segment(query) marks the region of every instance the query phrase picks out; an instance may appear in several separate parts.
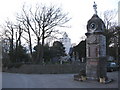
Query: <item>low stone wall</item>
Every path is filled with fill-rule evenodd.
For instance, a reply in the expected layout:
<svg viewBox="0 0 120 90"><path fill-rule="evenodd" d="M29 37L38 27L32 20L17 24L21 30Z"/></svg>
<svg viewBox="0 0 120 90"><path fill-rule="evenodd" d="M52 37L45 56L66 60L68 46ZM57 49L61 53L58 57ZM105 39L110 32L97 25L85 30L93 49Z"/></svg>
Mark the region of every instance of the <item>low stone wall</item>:
<svg viewBox="0 0 120 90"><path fill-rule="evenodd" d="M7 72L14 73L18 73L33 74L55 74L70 73L78 73L80 70L85 69L85 65L86 64L82 63L78 65L74 64L70 64L66 65L68 64L58 65L60 64L54 65L23 65L19 68L11 68L7 70L4 71Z"/></svg>

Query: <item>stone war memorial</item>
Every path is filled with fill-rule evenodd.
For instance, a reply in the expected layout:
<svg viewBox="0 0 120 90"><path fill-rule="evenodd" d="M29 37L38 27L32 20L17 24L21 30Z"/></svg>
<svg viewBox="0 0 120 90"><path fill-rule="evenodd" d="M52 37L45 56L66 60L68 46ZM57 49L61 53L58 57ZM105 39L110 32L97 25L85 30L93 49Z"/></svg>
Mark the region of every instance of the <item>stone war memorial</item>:
<svg viewBox="0 0 120 90"><path fill-rule="evenodd" d="M95 2L94 3L93 8L95 12L92 17L87 23L87 33L85 35L87 36L86 41L86 61L87 59L86 66L86 70L82 70L78 75L74 75L74 79L79 81L90 80L95 80L101 83L108 83L112 81L112 79L108 79L107 74L107 70L106 65L107 61L106 54L106 42L105 29L105 25L101 18L100 19L98 15L97 14L97 6Z"/></svg>

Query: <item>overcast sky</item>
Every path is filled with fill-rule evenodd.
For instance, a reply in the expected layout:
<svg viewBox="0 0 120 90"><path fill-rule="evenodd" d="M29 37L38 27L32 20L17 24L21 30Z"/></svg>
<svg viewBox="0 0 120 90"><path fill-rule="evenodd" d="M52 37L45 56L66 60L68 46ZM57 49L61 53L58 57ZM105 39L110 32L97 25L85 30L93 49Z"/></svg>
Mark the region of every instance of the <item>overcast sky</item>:
<svg viewBox="0 0 120 90"><path fill-rule="evenodd" d="M28 5L36 5L37 3L40 4L42 3L47 5L51 4L59 6L66 12L69 12L69 17L71 17L72 18L70 22L67 24L71 25L71 28L64 28L64 32L65 31L67 32L69 37L71 38L71 42L73 43L77 43L77 44L81 41L81 37L84 36L87 31L86 28L87 21L91 18L94 13L93 6L93 2L95 1L97 5L97 8L98 14L101 18L103 12L107 10L111 10L116 9L117 11L118 7L118 1L120 1L120 0L0 0L0 24L3 24L4 22L7 18L7 17L11 19L16 16L16 13L20 13L22 5L25 3Z"/></svg>

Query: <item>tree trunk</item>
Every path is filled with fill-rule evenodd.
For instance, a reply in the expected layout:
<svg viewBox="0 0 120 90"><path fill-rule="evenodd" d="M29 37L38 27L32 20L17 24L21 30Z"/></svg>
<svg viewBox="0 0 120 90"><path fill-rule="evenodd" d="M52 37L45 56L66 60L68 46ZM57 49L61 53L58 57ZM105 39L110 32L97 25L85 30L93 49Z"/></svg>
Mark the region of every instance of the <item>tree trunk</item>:
<svg viewBox="0 0 120 90"><path fill-rule="evenodd" d="M33 62L33 58L32 53L33 55L32 51L32 47L31 38L30 31L28 30L29 39L29 43L30 55L30 61Z"/></svg>
<svg viewBox="0 0 120 90"><path fill-rule="evenodd" d="M12 39L8 39L10 40L10 60L11 62L15 62L14 58L12 57L14 57L13 53L14 55L13 50L13 36Z"/></svg>
<svg viewBox="0 0 120 90"><path fill-rule="evenodd" d="M38 48L37 53L36 63L39 63L40 57L40 39L41 38L37 37L37 41L38 39L37 44L38 47L37 50Z"/></svg>
<svg viewBox="0 0 120 90"><path fill-rule="evenodd" d="M18 56L17 57L18 53L17 55L18 49L18 43L17 36L17 32L16 34L16 43L15 54L15 62L18 62L17 58Z"/></svg>
<svg viewBox="0 0 120 90"><path fill-rule="evenodd" d="M44 63L44 39L45 39L43 35L42 42L41 51L40 62L40 63Z"/></svg>
<svg viewBox="0 0 120 90"><path fill-rule="evenodd" d="M40 62L41 64L44 63L44 46L45 34L44 26L43 25L43 29L42 32L43 30L42 36L42 40L41 51L40 58Z"/></svg>

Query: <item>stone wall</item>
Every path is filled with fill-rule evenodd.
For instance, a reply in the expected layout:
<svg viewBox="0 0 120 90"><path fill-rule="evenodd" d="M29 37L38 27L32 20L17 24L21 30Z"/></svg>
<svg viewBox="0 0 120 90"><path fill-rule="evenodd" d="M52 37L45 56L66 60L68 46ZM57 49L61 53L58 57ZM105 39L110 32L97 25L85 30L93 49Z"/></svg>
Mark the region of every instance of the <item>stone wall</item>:
<svg viewBox="0 0 120 90"><path fill-rule="evenodd" d="M85 65L86 64L82 63L79 65L74 64L70 64L66 65L68 64L58 65L60 64L56 65L23 65L19 68L13 68L6 70L5 71L5 72L18 73L33 74L56 74L71 73L79 73L80 70L84 69L85 71Z"/></svg>

